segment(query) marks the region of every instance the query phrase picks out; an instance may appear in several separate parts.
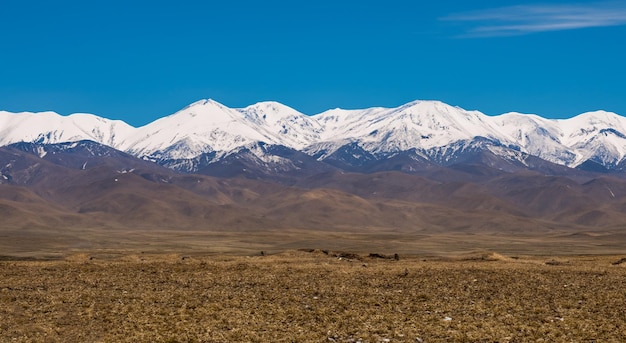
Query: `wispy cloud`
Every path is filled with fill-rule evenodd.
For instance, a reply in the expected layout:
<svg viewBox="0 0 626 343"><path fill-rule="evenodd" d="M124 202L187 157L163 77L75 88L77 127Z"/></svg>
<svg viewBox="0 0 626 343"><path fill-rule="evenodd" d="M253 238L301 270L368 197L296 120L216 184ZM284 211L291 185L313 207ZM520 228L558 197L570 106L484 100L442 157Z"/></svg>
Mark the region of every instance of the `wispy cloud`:
<svg viewBox="0 0 626 343"><path fill-rule="evenodd" d="M622 2L598 2L579 4L540 4L512 6L460 13L453 14L439 19L460 23L468 23L468 27L462 37L484 37L522 35L540 32L568 30L595 27L626 25L626 3Z"/></svg>

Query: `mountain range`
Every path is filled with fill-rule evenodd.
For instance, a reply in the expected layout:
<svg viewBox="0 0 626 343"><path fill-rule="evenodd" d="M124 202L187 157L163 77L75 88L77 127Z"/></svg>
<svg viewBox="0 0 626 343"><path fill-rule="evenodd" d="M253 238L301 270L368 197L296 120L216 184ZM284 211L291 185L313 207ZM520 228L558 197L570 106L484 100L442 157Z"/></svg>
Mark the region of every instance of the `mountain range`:
<svg viewBox="0 0 626 343"><path fill-rule="evenodd" d="M0 112L0 147L20 142L51 144L90 140L179 171L223 176L249 169L263 170L265 174L289 174L311 168L313 173L331 167L349 171L366 172L395 169L410 172L432 164L446 166L485 154L496 156L502 169L520 168L541 169L539 161L584 170L622 172L626 157L626 118L610 112L600 111L584 113L570 119L552 120L529 114L509 113L490 117L477 111L469 111L437 101L415 101L396 108L372 108L360 110L333 109L310 117L277 102L263 102L243 108L233 109L212 100L201 100L171 115L137 128L118 120L111 120L88 114L59 115L53 112L33 113L18 113Z"/></svg>
<svg viewBox="0 0 626 343"><path fill-rule="evenodd" d="M28 244L65 236L71 242L82 234L66 236L72 230L104 230L106 236L118 229L229 232L266 232L270 230L304 230L308 232L337 232L422 235L456 232L466 235L531 235L565 237L602 237L603 242L622 242L626 237L622 227L626 219L626 180L623 173L626 149L626 118L599 110L563 120L551 120L532 115L513 113L490 116L433 101L417 101L395 108L373 108L362 110L330 110L310 117L279 103L265 102L234 110L211 100L203 100L137 129L121 121L105 119L91 114L21 113L0 112L0 234L5 238L0 250L28 236ZM83 244L96 244L96 239Z"/></svg>

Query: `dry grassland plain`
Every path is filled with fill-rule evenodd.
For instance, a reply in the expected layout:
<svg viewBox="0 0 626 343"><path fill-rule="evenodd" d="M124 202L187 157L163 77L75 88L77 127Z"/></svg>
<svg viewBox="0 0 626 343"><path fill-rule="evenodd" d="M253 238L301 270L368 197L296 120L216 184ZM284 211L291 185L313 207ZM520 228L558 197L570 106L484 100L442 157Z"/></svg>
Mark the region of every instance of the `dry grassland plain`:
<svg viewBox="0 0 626 343"><path fill-rule="evenodd" d="M0 261L0 341L5 342L622 342L626 341L626 264L621 256L506 256L485 252L453 257L399 256L399 259L317 251L293 251L263 256L229 256L142 254L107 256L77 254L57 261Z"/></svg>

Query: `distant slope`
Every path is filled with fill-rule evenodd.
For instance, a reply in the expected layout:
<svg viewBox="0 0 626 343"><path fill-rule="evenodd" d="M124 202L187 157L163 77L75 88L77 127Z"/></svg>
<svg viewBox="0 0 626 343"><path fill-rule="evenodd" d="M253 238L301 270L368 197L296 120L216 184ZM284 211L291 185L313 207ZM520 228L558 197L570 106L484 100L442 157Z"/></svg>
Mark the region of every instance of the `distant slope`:
<svg viewBox="0 0 626 343"><path fill-rule="evenodd" d="M0 229L21 230L31 228L58 230L66 228L217 231L311 230L317 232L394 233L480 233L521 235L560 232L583 232L603 230L622 230L626 217L626 180L587 173L584 179L521 170L509 172L485 164L472 169L470 165L432 166L424 168L422 176L399 172L348 173L335 169L295 178L292 186L247 178L217 178L205 175L178 173L94 142L84 141L70 144L36 145L20 143L0 149L0 210L4 216Z"/></svg>

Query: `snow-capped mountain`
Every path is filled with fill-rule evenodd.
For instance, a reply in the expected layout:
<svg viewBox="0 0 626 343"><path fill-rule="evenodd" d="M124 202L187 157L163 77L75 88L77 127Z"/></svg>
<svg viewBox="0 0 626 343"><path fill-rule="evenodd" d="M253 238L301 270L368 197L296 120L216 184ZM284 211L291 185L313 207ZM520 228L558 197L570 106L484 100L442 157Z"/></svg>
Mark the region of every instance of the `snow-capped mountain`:
<svg viewBox="0 0 626 343"><path fill-rule="evenodd" d="M338 109L325 112L313 117L324 124L325 129L322 141L331 142L337 136L341 140L357 141L368 151L375 153L385 153L403 151L413 148L428 149L447 145L460 140L470 140L475 137L483 137L497 139L502 139L497 131L488 121L488 117L477 111L468 111L436 101L415 101L396 108L375 108L364 110L353 110L349 111Z"/></svg>
<svg viewBox="0 0 626 343"><path fill-rule="evenodd" d="M572 150L576 152L578 158L572 165L577 165L587 161L592 161L607 167L612 168L624 161L626 150L626 118L611 112L599 111L585 113L569 119L558 121L563 130L564 143Z"/></svg>
<svg viewBox="0 0 626 343"><path fill-rule="evenodd" d="M551 162L569 166L573 166L577 159L577 154L563 143L563 131L558 121L550 120L535 115L516 113L513 112L490 118L492 122L496 125L500 133L506 135L507 138L525 152Z"/></svg>
<svg viewBox="0 0 626 343"><path fill-rule="evenodd" d="M509 113L498 116L492 118L497 124L501 131L506 134L527 153L558 164L575 167L587 161L593 162L611 169L624 160L626 149L626 119L614 113L602 111L595 111L581 114L573 118L562 120L550 120L534 115L515 113Z"/></svg>
<svg viewBox="0 0 626 343"><path fill-rule="evenodd" d="M319 139L319 134L322 128L317 121L284 105L274 102L263 102L241 109L232 109L212 100L202 100L194 103L174 114L155 121L136 130L134 134L117 147L132 154L150 159L190 159L206 153L218 152L220 157L235 149L259 142L282 145L296 149L301 149Z"/></svg>
<svg viewBox="0 0 626 343"><path fill-rule="evenodd" d="M134 131L133 127L120 120L110 120L90 114L79 113L66 116L62 116L53 112L46 112L34 113L30 112L14 113L0 111L0 146L18 142L34 142L47 144L52 143L72 142L83 140L91 140L112 147L116 147Z"/></svg>
<svg viewBox="0 0 626 343"><path fill-rule="evenodd" d="M352 110L348 111L339 109L327 111L314 117L324 124L325 129L322 141L308 147L305 151L322 159L331 155L341 148L348 145L352 146L356 145L376 158L386 158L404 151L413 151L416 158L424 158L440 164L447 164L458 151L462 152L471 146L475 148L477 144L482 144L485 149L493 145L515 145L508 138L500 133L490 120L491 118L477 111L468 111L437 101L415 101L396 108L374 108L363 110Z"/></svg>
<svg viewBox="0 0 626 343"><path fill-rule="evenodd" d="M365 166L371 170L381 170L374 164L381 161L395 161L383 165L400 170L410 170L426 163L449 165L468 160L468 155L487 160L492 167L503 165L495 157L517 166L530 166L527 162L530 157L536 158L568 167L575 167L591 163L607 169L622 170L626 160L626 118L605 111L589 112L566 120L549 120L536 115L511 113L490 117L477 111L469 111L437 101L415 101L396 108L378 107L360 110L333 109L316 115L308 116L278 102L263 102L243 108L229 108L213 100L201 100L175 113L138 128L132 127L121 121L105 119L89 114L62 116L52 112L34 113L18 113L0 112L0 146L18 142L30 142L46 144L90 140L181 171L215 170L230 171L236 166L246 169L256 166L266 173L292 171L310 167L315 161L342 169L357 170ZM328 165L317 169L327 170ZM403 167L397 164L411 164Z"/></svg>

